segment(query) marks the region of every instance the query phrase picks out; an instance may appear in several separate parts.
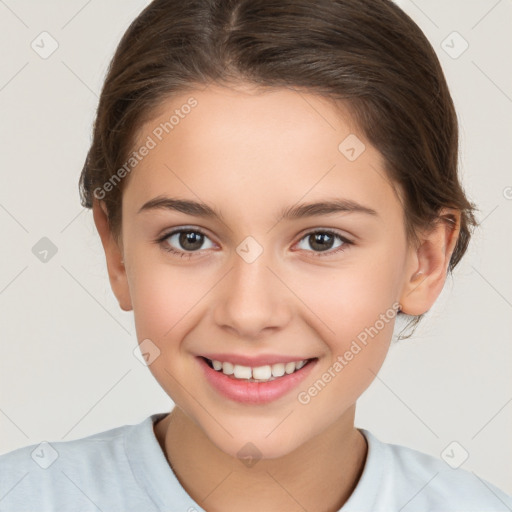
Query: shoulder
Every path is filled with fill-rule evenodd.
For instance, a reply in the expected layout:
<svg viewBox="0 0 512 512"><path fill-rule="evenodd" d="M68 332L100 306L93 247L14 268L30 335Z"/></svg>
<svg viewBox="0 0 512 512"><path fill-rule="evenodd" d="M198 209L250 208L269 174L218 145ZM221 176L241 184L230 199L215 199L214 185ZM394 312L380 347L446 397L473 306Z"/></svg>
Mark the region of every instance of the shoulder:
<svg viewBox="0 0 512 512"><path fill-rule="evenodd" d="M44 441L19 448L4 454L0 455L0 471L2 475L9 469L20 471L30 471L35 468L42 471L68 463L80 456L82 461L91 460L106 459L120 450L122 438L125 432L130 426L126 425L78 439L66 441Z"/></svg>
<svg viewBox="0 0 512 512"><path fill-rule="evenodd" d="M396 472L405 479L413 472L416 481L423 484L431 502L442 504L452 503L458 507L466 507L465 510L472 510L476 508L481 511L483 506L488 510L506 510L503 504L512 505L512 499L502 491L473 472L464 469L460 467L454 467L443 460L408 447L394 444L387 444Z"/></svg>
<svg viewBox="0 0 512 512"><path fill-rule="evenodd" d="M403 512L444 511L487 512L512 511L512 497L472 472L459 467L454 468L443 460L405 446L382 442L368 430L360 429L367 440L369 448L367 460L360 482L361 484L365 475L367 484L374 479L373 485L378 485L379 490L375 495L374 510L391 510L395 507Z"/></svg>
<svg viewBox="0 0 512 512"><path fill-rule="evenodd" d="M35 510L54 510L60 507L71 507L75 509L86 510L94 508L97 497L107 493L111 499L121 501L126 498L127 489L136 487L125 453L124 442L126 434L139 425L126 425L78 439L67 441L45 441L16 449L0 456L0 510L6 511L26 509ZM122 480L124 485L118 485Z"/></svg>

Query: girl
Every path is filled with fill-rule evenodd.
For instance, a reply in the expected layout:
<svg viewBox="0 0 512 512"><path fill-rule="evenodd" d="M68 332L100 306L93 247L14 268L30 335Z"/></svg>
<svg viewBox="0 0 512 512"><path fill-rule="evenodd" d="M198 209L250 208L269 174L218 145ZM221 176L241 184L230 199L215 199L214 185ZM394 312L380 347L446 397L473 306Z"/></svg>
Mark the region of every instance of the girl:
<svg viewBox="0 0 512 512"><path fill-rule="evenodd" d="M154 0L131 24L114 55L100 98L92 143L80 179L83 206L91 208L105 254L111 286L123 311L133 311L141 353L155 378L177 406L169 413L154 414L138 425L126 425L81 439L21 448L0 457L0 510L207 511L499 511L512 509L512 498L471 473L411 449L381 442L369 431L354 427L355 403L376 376L386 356L397 315L410 315L412 328L440 295L448 273L462 260L476 222L457 175L457 123L453 105L437 56L418 27L389 0Z"/></svg>

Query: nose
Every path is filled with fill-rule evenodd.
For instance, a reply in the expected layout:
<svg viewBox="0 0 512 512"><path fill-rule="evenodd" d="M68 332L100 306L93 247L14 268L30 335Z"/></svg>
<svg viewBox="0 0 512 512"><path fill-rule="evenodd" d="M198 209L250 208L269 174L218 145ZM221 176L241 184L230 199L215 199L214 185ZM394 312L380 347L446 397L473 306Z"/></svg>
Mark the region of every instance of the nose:
<svg viewBox="0 0 512 512"><path fill-rule="evenodd" d="M239 338L256 340L272 331L280 330L290 322L292 305L291 306L292 294L279 277L271 262L264 251L255 261L249 262L245 260L237 254L234 255L232 267L217 288L218 292L214 314L214 319L218 327L230 331Z"/></svg>

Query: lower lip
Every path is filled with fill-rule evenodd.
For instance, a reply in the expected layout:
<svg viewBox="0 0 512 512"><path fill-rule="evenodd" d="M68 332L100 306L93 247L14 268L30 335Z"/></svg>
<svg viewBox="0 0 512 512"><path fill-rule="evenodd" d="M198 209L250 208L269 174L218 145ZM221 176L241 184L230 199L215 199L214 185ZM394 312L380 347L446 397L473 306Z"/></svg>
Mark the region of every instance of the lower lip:
<svg viewBox="0 0 512 512"><path fill-rule="evenodd" d="M311 361L299 370L291 374L280 377L268 382L252 382L232 378L219 371L212 369L201 356L197 358L208 382L221 394L227 398L240 403L253 404L264 404L278 399L286 394L299 385L308 375L317 362L317 358Z"/></svg>

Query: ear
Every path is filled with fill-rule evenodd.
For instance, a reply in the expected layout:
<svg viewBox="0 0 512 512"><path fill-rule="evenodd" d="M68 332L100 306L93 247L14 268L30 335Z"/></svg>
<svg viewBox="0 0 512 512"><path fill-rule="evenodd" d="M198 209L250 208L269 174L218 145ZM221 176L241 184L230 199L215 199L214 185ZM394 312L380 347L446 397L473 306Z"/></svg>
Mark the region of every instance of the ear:
<svg viewBox="0 0 512 512"><path fill-rule="evenodd" d="M418 247L412 248L408 260L407 271L400 298L401 310L408 315L418 316L426 312L430 309L441 292L446 281L448 266L460 232L460 211L455 209L443 208L439 215L439 219L433 229L420 234L420 243Z"/></svg>
<svg viewBox="0 0 512 512"><path fill-rule="evenodd" d="M104 202L94 199L93 204L93 216L96 227L100 236L105 253L110 284L122 310L127 311L132 310L131 297L129 291L128 281L124 263L122 250L114 238L109 225L107 209Z"/></svg>

